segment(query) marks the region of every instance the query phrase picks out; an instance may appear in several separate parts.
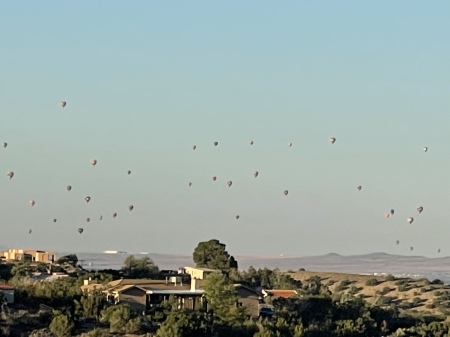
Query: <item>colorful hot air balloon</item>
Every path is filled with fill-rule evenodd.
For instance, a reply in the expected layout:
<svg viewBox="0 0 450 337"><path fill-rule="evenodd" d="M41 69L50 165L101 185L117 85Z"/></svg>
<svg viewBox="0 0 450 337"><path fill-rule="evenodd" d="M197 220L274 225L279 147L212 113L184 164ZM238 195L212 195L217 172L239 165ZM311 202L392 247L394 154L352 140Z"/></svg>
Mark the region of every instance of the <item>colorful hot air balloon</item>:
<svg viewBox="0 0 450 337"><path fill-rule="evenodd" d="M408 217L407 220L408 223L411 224L412 224L412 223L414 220L414 218L412 217Z"/></svg>
<svg viewBox="0 0 450 337"><path fill-rule="evenodd" d="M227 186L230 187L232 186L232 181L227 181Z"/></svg>
<svg viewBox="0 0 450 337"><path fill-rule="evenodd" d="M66 105L66 101L61 101L60 104L60 105L63 109Z"/></svg>
<svg viewBox="0 0 450 337"><path fill-rule="evenodd" d="M253 174L255 178L259 175L259 172L257 171L256 170Z"/></svg>
<svg viewBox="0 0 450 337"><path fill-rule="evenodd" d="M80 234L82 234L84 230L83 228L78 228L79 235Z"/></svg>
<svg viewBox="0 0 450 337"><path fill-rule="evenodd" d="M385 213L385 217L388 218L390 217L390 213Z"/></svg>
<svg viewBox="0 0 450 337"><path fill-rule="evenodd" d="M418 214L422 213L422 212L424 208L422 206L418 206L420 207L417 207L417 211L420 213Z"/></svg>
<svg viewBox="0 0 450 337"><path fill-rule="evenodd" d="M8 171L6 175L9 177L10 181L14 176L14 172L10 171L9 173Z"/></svg>
<svg viewBox="0 0 450 337"><path fill-rule="evenodd" d="M89 202L91 199L91 197L89 196L87 196L83 199L87 202L85 203L89 203Z"/></svg>
<svg viewBox="0 0 450 337"><path fill-rule="evenodd" d="M92 166L95 166L97 164L97 160L96 159L92 159L90 162Z"/></svg>
<svg viewBox="0 0 450 337"><path fill-rule="evenodd" d="M32 206L36 205L35 204L35 201L33 200L29 200L29 204Z"/></svg>
<svg viewBox="0 0 450 337"><path fill-rule="evenodd" d="M71 191L72 187L71 185L67 185L66 188L67 191Z"/></svg>
<svg viewBox="0 0 450 337"><path fill-rule="evenodd" d="M287 191L289 190L284 190L284 192L283 192L285 196L287 196L289 192Z"/></svg>
<svg viewBox="0 0 450 337"><path fill-rule="evenodd" d="M336 138L333 137L331 138L330 139L331 144L334 144L336 142Z"/></svg>

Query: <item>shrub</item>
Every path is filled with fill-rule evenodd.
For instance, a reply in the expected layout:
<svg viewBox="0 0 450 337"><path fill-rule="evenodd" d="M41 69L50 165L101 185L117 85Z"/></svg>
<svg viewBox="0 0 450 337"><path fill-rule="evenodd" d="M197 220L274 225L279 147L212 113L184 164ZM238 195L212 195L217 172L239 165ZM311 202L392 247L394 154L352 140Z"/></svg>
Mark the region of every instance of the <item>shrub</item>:
<svg viewBox="0 0 450 337"><path fill-rule="evenodd" d="M407 291L408 289L408 288L407 284L400 284L398 287L398 291L401 292Z"/></svg>
<svg viewBox="0 0 450 337"><path fill-rule="evenodd" d="M63 314L59 313L57 313L50 324L49 328L50 330L55 336L60 337L70 337L72 332L74 328L74 324L73 323L69 318L69 317Z"/></svg>
<svg viewBox="0 0 450 337"><path fill-rule="evenodd" d="M436 279L432 281L431 280L431 284L437 285L435 284L443 285L444 284L441 280L437 279Z"/></svg>
<svg viewBox="0 0 450 337"><path fill-rule="evenodd" d="M395 277L391 274L390 274L386 276L386 281L394 281L395 279Z"/></svg>
<svg viewBox="0 0 450 337"><path fill-rule="evenodd" d="M378 285L378 280L375 278L371 278L367 280L366 279L365 285L368 286L374 286Z"/></svg>

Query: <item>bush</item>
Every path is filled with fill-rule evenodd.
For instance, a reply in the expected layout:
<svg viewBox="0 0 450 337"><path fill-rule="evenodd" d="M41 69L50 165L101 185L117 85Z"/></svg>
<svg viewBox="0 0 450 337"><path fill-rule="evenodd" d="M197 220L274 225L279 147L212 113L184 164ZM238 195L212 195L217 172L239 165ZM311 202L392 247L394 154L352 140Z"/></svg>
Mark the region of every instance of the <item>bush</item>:
<svg viewBox="0 0 450 337"><path fill-rule="evenodd" d="M106 337L107 335L106 331L102 329L96 328L86 333L84 333L80 336L83 337Z"/></svg>
<svg viewBox="0 0 450 337"><path fill-rule="evenodd" d="M391 274L390 274L386 276L386 281L394 281L395 279L395 277Z"/></svg>
<svg viewBox="0 0 450 337"><path fill-rule="evenodd" d="M50 330L55 336L60 337L70 337L72 332L74 328L74 324L73 323L68 316L65 315L59 312L58 312L52 320L49 327Z"/></svg>
<svg viewBox="0 0 450 337"><path fill-rule="evenodd" d="M373 278L366 280L365 285L368 286L374 286L378 285L378 280L376 278Z"/></svg>
<svg viewBox="0 0 450 337"><path fill-rule="evenodd" d="M443 281L439 280L440 279L436 279L432 281L431 280L431 284L435 285L440 284L438 285L442 285L444 284Z"/></svg>
<svg viewBox="0 0 450 337"><path fill-rule="evenodd" d="M406 284L400 284L398 287L398 291L401 292L407 291L408 289L408 285Z"/></svg>

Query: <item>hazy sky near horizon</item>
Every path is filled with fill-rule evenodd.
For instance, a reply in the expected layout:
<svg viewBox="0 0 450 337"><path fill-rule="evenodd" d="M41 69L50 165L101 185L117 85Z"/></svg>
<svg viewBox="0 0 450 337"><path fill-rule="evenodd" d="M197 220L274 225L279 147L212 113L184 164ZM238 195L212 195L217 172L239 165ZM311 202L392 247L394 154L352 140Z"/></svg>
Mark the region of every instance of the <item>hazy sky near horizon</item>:
<svg viewBox="0 0 450 337"><path fill-rule="evenodd" d="M362 3L352 1L278 2L261 1L194 2L109 1L45 2L9 2L0 4L0 141L9 143L6 149L0 148L0 246L94 253L107 249L158 253L191 254L200 240L219 239L232 255L315 255L333 252L346 255L380 251L396 254L415 254L433 257L450 254L447 243L449 230L450 103L450 6L449 2L389 1ZM396 213L388 220L384 216L392 207ZM9 171L16 173L11 181L5 174ZM410 225L405 219L411 215L416 220ZM64 109L59 106L61 99L68 102ZM94 168L89 162L94 158L99 162ZM83 198L88 194L92 199L87 205ZM30 199L37 201L33 208L27 203ZM338 138L332 146L328 138ZM425 207L419 216L417 206Z"/></svg>

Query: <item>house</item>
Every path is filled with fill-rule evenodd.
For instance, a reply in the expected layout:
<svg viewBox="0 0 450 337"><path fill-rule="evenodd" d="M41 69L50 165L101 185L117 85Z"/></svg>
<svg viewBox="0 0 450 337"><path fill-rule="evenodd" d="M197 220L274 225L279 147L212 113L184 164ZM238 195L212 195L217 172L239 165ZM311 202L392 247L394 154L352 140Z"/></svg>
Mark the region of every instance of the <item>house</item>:
<svg viewBox="0 0 450 337"><path fill-rule="evenodd" d="M299 293L295 290L277 289L262 289L262 294L264 299L266 303L268 303L272 304L272 299L280 297L284 298L288 298L296 296Z"/></svg>
<svg viewBox="0 0 450 337"><path fill-rule="evenodd" d="M3 293L5 297L7 305L8 304L13 304L14 302L14 289L13 287L9 285L4 283L0 283L0 293Z"/></svg>
<svg viewBox="0 0 450 337"><path fill-rule="evenodd" d="M17 249L10 249L4 252L0 252L0 256L7 260L14 260L34 262L51 263L56 261L56 252L50 252L39 250Z"/></svg>
<svg viewBox="0 0 450 337"><path fill-rule="evenodd" d="M190 275L192 279L204 279L210 274L214 272L221 272L220 270L207 268L193 267L185 267L184 270L184 272Z"/></svg>
<svg viewBox="0 0 450 337"><path fill-rule="evenodd" d="M174 296L178 300L179 308L183 308L195 310L202 309L206 309L206 303L203 290L196 288L194 280L193 284L184 282L182 277L173 276L164 280L138 279L123 279L112 281L104 285L99 284L91 280L85 280L85 284L81 288L82 291L89 291L99 290L103 292L109 301L116 304L125 303L135 310L142 311L148 310L156 306L160 305L163 301L168 300L170 296Z"/></svg>
<svg viewBox="0 0 450 337"><path fill-rule="evenodd" d="M260 306L262 302L262 298L258 292L254 289L250 287L240 284L234 284L238 297L238 301L237 305L240 307L245 307L248 314L252 317L259 317Z"/></svg>

